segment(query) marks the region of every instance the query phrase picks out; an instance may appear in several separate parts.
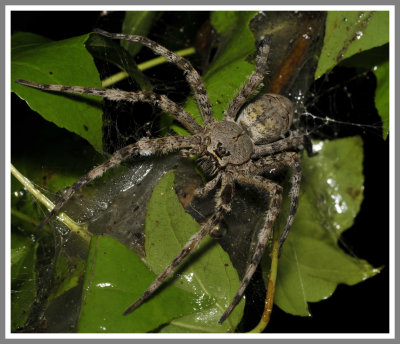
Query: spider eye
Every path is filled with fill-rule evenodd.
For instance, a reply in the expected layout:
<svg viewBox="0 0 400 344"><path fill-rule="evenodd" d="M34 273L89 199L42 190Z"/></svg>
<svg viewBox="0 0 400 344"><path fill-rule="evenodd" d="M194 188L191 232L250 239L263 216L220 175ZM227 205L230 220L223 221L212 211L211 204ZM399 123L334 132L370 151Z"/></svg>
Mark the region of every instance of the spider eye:
<svg viewBox="0 0 400 344"><path fill-rule="evenodd" d="M215 149L214 152L221 160L222 157L231 155L231 153L223 146L221 142L218 142L216 151Z"/></svg>

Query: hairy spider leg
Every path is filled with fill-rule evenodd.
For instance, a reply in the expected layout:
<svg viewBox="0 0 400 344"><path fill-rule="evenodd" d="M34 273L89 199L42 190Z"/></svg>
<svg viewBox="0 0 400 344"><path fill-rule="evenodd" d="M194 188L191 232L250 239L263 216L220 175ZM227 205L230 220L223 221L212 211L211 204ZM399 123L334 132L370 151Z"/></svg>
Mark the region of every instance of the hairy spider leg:
<svg viewBox="0 0 400 344"><path fill-rule="evenodd" d="M259 176L248 176L236 175L235 178L238 183L255 187L261 190L265 190L270 196L269 206L265 217L263 226L258 234L257 243L249 265L245 273L239 288L231 303L225 311L219 321L220 324L228 317L236 306L240 301L260 261L266 247L281 206L282 200L282 187L275 183L269 180Z"/></svg>
<svg viewBox="0 0 400 344"><path fill-rule="evenodd" d="M262 145L254 145L254 152L251 158L254 159L264 156L270 155L289 150L297 150L303 148L306 150L309 157L316 155L312 149L312 145L311 141L308 136L304 135L298 136L292 136L270 143Z"/></svg>
<svg viewBox="0 0 400 344"><path fill-rule="evenodd" d="M212 231L221 221L226 213L230 212L234 185L233 180L230 174L223 174L221 177L221 186L217 193L216 198L217 203L215 212L200 229L200 230L189 239L183 248L173 260L144 292L132 305L127 308L123 314L126 315L130 313L136 309L158 289L168 276L170 276L173 272L189 254L192 251L197 247L204 237Z"/></svg>
<svg viewBox="0 0 400 344"><path fill-rule="evenodd" d="M68 93L75 94L84 94L102 97L110 100L117 101L142 102L155 104L163 110L167 112L183 125L187 130L193 134L199 133L203 129L193 118L188 112L165 96L149 92L130 92L114 89L91 88L78 86L70 86L47 84L39 84L34 82L18 79L17 78L16 82L27 86L47 91Z"/></svg>
<svg viewBox="0 0 400 344"><path fill-rule="evenodd" d="M257 54L256 59L256 69L250 76L245 84L242 88L233 99L228 108L224 114L223 120L231 121L235 121L236 115L240 109L248 99L253 92L259 87L263 79L266 72L267 62L270 49L270 37L266 35L261 41L259 45Z"/></svg>
<svg viewBox="0 0 400 344"><path fill-rule="evenodd" d="M100 29L95 29L94 32L106 37L114 39L131 41L140 43L149 48L155 53L165 57L170 62L174 64L179 68L184 71L186 79L192 90L199 110L205 126L210 125L215 122L210 101L201 77L188 60L172 52L155 42L145 37L134 35L115 33L110 33Z"/></svg>
<svg viewBox="0 0 400 344"><path fill-rule="evenodd" d="M221 177L221 173L218 173L217 176L212 179L202 186L197 188L194 192L194 197L203 198L204 198L215 188L219 181Z"/></svg>
<svg viewBox="0 0 400 344"><path fill-rule="evenodd" d="M147 140L142 140L124 147L113 154L110 159L90 171L75 182L72 186L67 189L50 213L39 225L38 228L42 228L55 215L56 215L65 204L75 193L75 192L88 183L101 176L107 171L113 167L119 164L128 158L134 155L149 156L158 153L165 153L198 145L200 141L199 136L172 136L170 137L166 137Z"/></svg>
<svg viewBox="0 0 400 344"><path fill-rule="evenodd" d="M298 156L296 152L285 152L278 154L269 156L256 161L253 164L252 173L261 174L273 169L281 170L284 167L292 169L292 175L290 180L291 186L289 193L290 197L289 214L279 242L279 255L281 254L283 245L289 233L291 226L292 226L297 209L302 175L302 170L300 158Z"/></svg>

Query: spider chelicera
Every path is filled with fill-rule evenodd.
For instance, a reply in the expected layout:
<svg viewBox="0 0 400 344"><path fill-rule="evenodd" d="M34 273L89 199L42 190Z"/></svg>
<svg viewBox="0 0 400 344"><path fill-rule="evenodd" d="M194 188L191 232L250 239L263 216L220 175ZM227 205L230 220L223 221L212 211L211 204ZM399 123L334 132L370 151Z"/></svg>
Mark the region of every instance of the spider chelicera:
<svg viewBox="0 0 400 344"><path fill-rule="evenodd" d="M138 42L149 48L157 54L163 56L183 70L193 93L203 121L203 125L199 125L188 112L165 96L147 92L128 92L116 89L105 89L58 85L40 84L23 80L16 80L21 84L47 91L94 95L116 101L145 102L155 104L168 113L192 134L192 136L172 136L142 140L127 146L115 152L109 160L91 170L68 188L47 218L43 220L39 227L45 225L81 187L101 176L108 170L135 155L148 156L158 153L167 153L179 150L186 157L197 157L197 164L211 180L195 191L195 197L204 197L219 185L215 198L215 209L212 215L195 235L190 238L181 251L148 288L123 314L127 315L143 303L199 244L206 235L214 232L225 215L229 213L236 183L255 188L267 194L268 209L265 214L262 227L258 234L255 249L236 295L220 319L220 324L227 318L241 299L246 288L258 265L270 238L273 226L281 207L282 199L282 187L277 183L262 176L271 170L280 171L288 169L292 170L289 213L280 240L280 249L289 233L297 208L301 177L301 162L295 150L305 148L310 155L312 151L309 139L305 135L285 137L291 127L293 118L293 107L291 101L284 96L273 94L266 94L259 96L248 105L244 106L251 96L256 92L264 77L270 48L268 37L264 37L259 43L256 59L256 68L240 91L236 95L223 115L222 121L215 120L209 98L200 75L186 59L170 51L151 40L142 36L109 33L101 30L94 30L99 34L110 38Z"/></svg>

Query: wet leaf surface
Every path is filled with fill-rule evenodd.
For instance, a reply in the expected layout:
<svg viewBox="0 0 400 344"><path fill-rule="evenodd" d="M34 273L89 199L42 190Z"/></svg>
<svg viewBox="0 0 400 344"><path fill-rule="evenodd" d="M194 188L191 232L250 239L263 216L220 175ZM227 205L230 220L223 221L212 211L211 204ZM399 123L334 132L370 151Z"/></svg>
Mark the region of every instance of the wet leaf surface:
<svg viewBox="0 0 400 344"><path fill-rule="evenodd" d="M113 238L98 236L92 238L86 270L85 280L83 290L81 310L78 326L78 332L92 332L99 333L103 332L124 333L152 331L176 318L192 313L198 307L202 307L209 302L208 298L201 299L183 290L173 287L167 288L163 291L154 295L152 299L145 303L134 312L126 316L122 314L125 309L139 297L156 276L146 266L137 255Z"/></svg>
<svg viewBox="0 0 400 344"><path fill-rule="evenodd" d="M242 317L244 302L240 304L230 318L222 325L218 325L218 320L236 292L239 282L236 271L230 263L228 255L209 237L191 255L182 268L178 268L176 275L168 281L147 301L132 313L124 317L122 313L150 284L161 270L170 263L189 237L199 229L199 225L184 211L173 189L174 176L171 171L164 176L154 190L148 206L148 213L146 219L146 251L145 264L132 252L114 239L103 237L94 237L91 244L86 271L79 328L79 332L147 332L161 328L163 332L232 332ZM160 210L155 212L152 208Z"/></svg>
<svg viewBox="0 0 400 344"><path fill-rule="evenodd" d="M16 78L40 83L94 87L101 87L99 76L92 57L85 48L85 43L88 38L89 34L60 41L50 41L43 37L29 33L20 32L12 35L11 68L11 90L27 102L29 106L47 120L52 122L59 126L75 133L89 141L97 151L102 151L102 135L101 104L98 97L82 96L69 96L41 91L15 83Z"/></svg>
<svg viewBox="0 0 400 344"><path fill-rule="evenodd" d="M351 285L358 283L380 272L365 261L344 252L339 245L338 238L342 232L352 226L355 216L358 212L363 198L363 182L362 163L363 159L362 142L359 136L331 141L322 141L313 145L319 154L311 158L303 155L302 163L304 173L298 209L292 229L283 249L279 262L275 302L282 310L295 315L310 316L307 302L316 302L331 296L339 283ZM279 225L284 225L285 217L281 215Z"/></svg>
<svg viewBox="0 0 400 344"><path fill-rule="evenodd" d="M21 233L13 232L11 235L12 242L11 247L11 288L12 292L11 297L11 331L15 331L19 328L23 327L28 318L31 307L35 300L36 294L36 275L35 271L36 259L36 253L38 244L29 237Z"/></svg>
<svg viewBox="0 0 400 344"><path fill-rule="evenodd" d="M377 66L373 69L377 80L377 86L375 96L375 105L378 111L378 112L382 119L383 127L382 134L384 139L386 139L388 135L389 131L389 61L387 61Z"/></svg>
<svg viewBox="0 0 400 344"><path fill-rule="evenodd" d="M315 80L327 72L340 62L360 52L388 43L389 39L389 11L329 11L326 22L326 30L323 47L315 74Z"/></svg>
<svg viewBox="0 0 400 344"><path fill-rule="evenodd" d="M230 303L238 288L240 283L237 273L232 265L226 252L211 238L207 237L176 272L178 276L171 284L196 295L200 298L212 298L213 302L205 309L199 310L199 314L194 314L178 321L182 329L201 328L205 331L233 331L240 320L244 306L243 302L238 306L236 311L222 326L217 324L219 318ZM146 261L154 272L161 273L166 266L170 264L190 237L200 229L200 225L188 214L184 210L177 197L174 190L174 175L170 171L161 180L154 190L147 208L145 235L146 234L145 248L146 254Z"/></svg>

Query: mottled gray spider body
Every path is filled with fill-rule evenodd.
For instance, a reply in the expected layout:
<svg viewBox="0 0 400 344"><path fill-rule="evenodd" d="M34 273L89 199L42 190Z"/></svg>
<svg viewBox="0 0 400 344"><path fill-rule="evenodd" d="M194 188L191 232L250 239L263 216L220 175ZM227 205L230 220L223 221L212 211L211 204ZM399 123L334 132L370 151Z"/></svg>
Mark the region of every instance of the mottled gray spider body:
<svg viewBox="0 0 400 344"><path fill-rule="evenodd" d="M236 183L249 186L265 192L268 196L268 209L264 217L263 224L258 236L254 253L235 297L220 319L221 324L241 299L246 288L260 261L281 206L282 198L282 187L261 175L272 170L280 171L288 168L292 170L289 213L280 242L281 247L290 229L297 207L301 176L300 160L294 150L304 147L311 153L311 146L305 136L284 137L290 128L293 118L293 108L291 102L283 96L270 94L262 95L238 114L248 99L258 88L264 78L269 50L268 39L263 39L259 45L256 61L256 71L252 73L243 87L233 99L221 122L216 121L213 116L211 104L200 76L187 60L173 53L145 37L120 34L113 34L98 30L99 34L112 38L139 42L166 58L183 70L196 100L204 125L200 126L184 109L164 96L146 92L129 92L112 89L100 89L71 86L40 84L17 79L19 83L44 90L94 95L117 101L147 102L154 103L171 115L190 132L193 136L172 136L139 141L115 152L109 160L89 172L68 188L48 217L42 222L41 227L53 217L79 188L104 174L108 170L134 155L148 156L157 153L166 153L179 150L186 156L197 156L198 164L211 179L205 186L195 191L195 196L203 197L220 184L215 197L215 211L198 232L190 238L181 251L149 287L138 300L127 309L124 314L130 313L152 294L192 250L196 248L203 238L217 227L225 215L230 212L234 189Z"/></svg>

